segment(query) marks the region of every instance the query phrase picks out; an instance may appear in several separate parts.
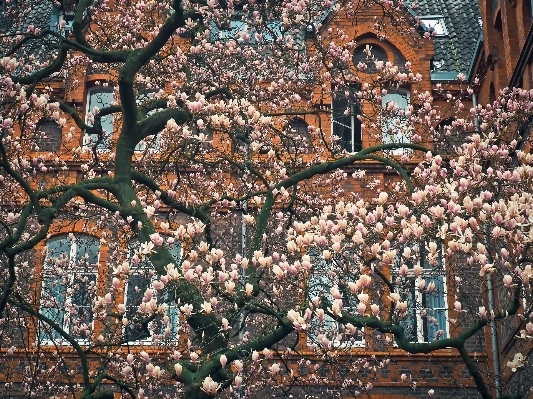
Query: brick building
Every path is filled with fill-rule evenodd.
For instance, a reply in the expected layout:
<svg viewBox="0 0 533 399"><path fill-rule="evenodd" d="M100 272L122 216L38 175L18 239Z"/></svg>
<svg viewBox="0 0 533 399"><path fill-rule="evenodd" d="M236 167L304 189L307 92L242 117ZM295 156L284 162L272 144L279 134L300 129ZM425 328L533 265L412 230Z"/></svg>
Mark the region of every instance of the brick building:
<svg viewBox="0 0 533 399"><path fill-rule="evenodd" d="M354 65L368 61L366 50L369 46L376 61L389 62L402 66L409 60L412 73L422 75L422 79L418 82L391 90L382 98L382 107L393 101L405 110L414 101L419 93L430 92L442 116L440 127L452 123L453 115L447 113L447 100L441 88L457 94L480 73L485 75L479 94L479 102L492 99L498 89L508 84L529 88L531 71L530 55L533 41L531 34L526 35L532 20L518 15L531 15L529 2L503 3L489 12L489 5L482 3L480 12L476 1L428 0L411 5L409 12L421 21L412 37L388 30L383 39L375 35L375 20L383 16L377 6L355 20L339 12L325 13L317 24L322 26L317 34L326 40L332 31L340 30L357 43L350 60ZM381 371L369 396L375 399L425 397L429 389L433 389L438 397L477 397L477 391L466 370L457 366L459 355L453 349L443 349L428 355L408 355L398 349L365 348L364 339L373 339L366 332L349 351L352 356L363 357L389 358L391 365ZM342 149L352 153L381 142L406 141L406 136L387 137L387 130L370 127L357 118L362 112L372 116L372 109L360 109L350 96L344 95L347 88L332 85L332 94L312 104L318 109L331 109L331 116L302 115L287 121L287 136L295 132L300 136L306 135L308 125L323 125L326 137L337 136ZM103 109L111 106L113 101L113 87L118 81L117 73L100 65L81 64L67 76L57 76L47 82L54 96L63 100L90 122L88 115L96 107ZM89 290L96 281L110 279L104 264L115 254L109 245L102 245L101 225L80 221L55 228L52 236L37 246L37 252L41 252L45 245L78 261L82 244L88 260L96 269L86 273L80 291ZM24 21L25 29L28 25L69 33L73 19L73 10L59 4L40 3ZM33 150L37 153L61 151L61 141L69 132L52 119L44 118L36 123ZM75 128L73 141L81 147L96 143L96 150L104 152L111 150L118 135L115 118L110 114L101 118L101 126L109 135L103 138ZM452 298L446 295L445 280L436 278L440 288L432 306L438 323L446 338L461 331L449 324L447 310L451 305ZM437 329L423 322L420 312L421 304L410 309L409 328L411 342L428 342L436 339ZM469 341L468 348L485 370L492 371L490 333L486 330ZM140 273L130 278L121 298L127 308L139 304L142 298L130 299L150 286L150 279ZM314 386L310 383L292 389L295 396L313 395L320 398L336 397L344 391L334 384ZM37 256L42 277L42 298L61 294L53 291L57 283L46 269L53 263L45 256ZM398 177L380 163L368 162L363 166L368 177L387 185ZM245 240L227 226L224 220L212 230L224 239L228 250L239 248ZM58 177L65 184L83 180L82 157L66 159L71 171ZM70 294L79 314L91 324L88 296ZM60 337L55 332L44 329L35 338L43 345L53 346ZM157 101L164 88L156 92L153 87L138 96L138 103ZM348 91L355 89L378 72L370 62L368 68ZM135 151L140 154L152 145L157 152L157 134L136 146ZM210 132L207 146L222 148L228 144L215 132ZM355 180L344 183L343 190L365 194L365 187ZM169 312L171 335L177 334L178 319L176 308L171 306ZM311 355L309 335L303 333L298 336L300 350ZM65 319L65 312L46 310L40 312L52 319ZM39 174L32 184L45 189L51 179ZM228 29L213 30L213 41L226 39ZM245 30L239 20L230 23L230 32ZM516 39L524 49L520 56L510 48ZM143 329L137 326L125 330L125 334L143 334ZM178 245L171 248L172 256L179 260L182 248ZM306 93L311 103L319 96L318 92ZM417 294L413 302L430 301L425 296ZM303 41L311 50L312 38L304 35ZM404 383L402 374L410 376L415 384ZM428 31L434 36L433 40L420 40ZM149 336L135 342L144 345L153 338ZM68 237L66 232L78 232L82 238ZM233 225L239 226L242 214L238 213ZM286 151L293 153L300 151L289 144ZM337 372L324 366L324 375ZM64 323L64 329L75 334L70 325ZM371 378L371 372L362 370L361 375ZM323 275L313 281L320 286ZM135 248L127 256L137 256ZM312 139L309 143L309 152L313 148ZM261 394L269 394L266 387ZM433 145L426 139L423 144Z"/></svg>
<svg viewBox="0 0 533 399"><path fill-rule="evenodd" d="M480 0L480 7L483 29L483 44L477 56L474 75L480 77L480 82L476 89L480 105L493 104L500 92L504 88L529 90L533 88L532 82L533 72L532 66L533 56L533 24L532 3L528 1L492 1ZM501 385L517 388L520 382L531 378L531 367L514 374L506 365L516 353L522 353L531 365L533 353L530 345L517 337L527 321L516 319L501 323L493 333L498 349L499 357L493 367L502 369ZM520 148L530 148L531 121L517 128L522 139ZM495 303L500 305L507 300L503 292L499 292ZM524 315L530 314L531 310L524 301Z"/></svg>

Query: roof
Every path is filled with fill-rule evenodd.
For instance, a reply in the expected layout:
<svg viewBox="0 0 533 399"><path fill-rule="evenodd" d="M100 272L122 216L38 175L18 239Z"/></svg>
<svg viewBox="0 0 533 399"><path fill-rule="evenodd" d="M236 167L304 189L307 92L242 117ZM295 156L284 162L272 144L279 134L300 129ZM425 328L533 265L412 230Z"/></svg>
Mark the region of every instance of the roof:
<svg viewBox="0 0 533 399"><path fill-rule="evenodd" d="M52 2L37 0L33 0L30 5L31 9L30 14L25 15L18 25L13 24L13 20L4 13L0 13L0 32L3 32L11 34L18 32L27 32L30 25L41 30L50 29L51 18L52 14ZM39 57L44 59L44 54L52 51L40 43L32 42L25 45L24 50L17 53L18 56L29 54L38 55ZM8 48L0 48L0 50L8 51Z"/></svg>
<svg viewBox="0 0 533 399"><path fill-rule="evenodd" d="M434 71L439 73L432 74L432 78L441 74L442 76L462 73L469 77L472 62L482 38L482 28L480 24L479 0L409 0L405 3L411 5L411 12L418 17L439 15L443 16L448 36L435 36L434 41Z"/></svg>
<svg viewBox="0 0 533 399"><path fill-rule="evenodd" d="M7 16L5 14L5 10L0 10L4 12L0 13L0 29L7 32L13 33L17 31L25 32L28 28L31 25L42 30L45 29L49 29L51 20L52 10L53 3L48 1L32 1L29 6L31 10L27 16L26 14L19 25L13 25L11 19Z"/></svg>
<svg viewBox="0 0 533 399"><path fill-rule="evenodd" d="M406 5L410 6L411 13L417 17L441 15L443 16L447 32L446 36L437 36L433 39L435 52L431 76L433 80L455 80L459 73L464 73L468 79L471 70L471 66L482 38L482 30L480 24L480 13L478 0L407 0ZM32 0L34 7L31 12L23 21L18 30L25 31L30 24L42 29L49 28L52 14L52 3L48 1ZM0 30L4 29L10 31L16 30L14 26L9 27L9 22L0 14ZM30 53L37 54L48 50L34 45L25 49ZM327 15L327 11L321 18L321 23Z"/></svg>

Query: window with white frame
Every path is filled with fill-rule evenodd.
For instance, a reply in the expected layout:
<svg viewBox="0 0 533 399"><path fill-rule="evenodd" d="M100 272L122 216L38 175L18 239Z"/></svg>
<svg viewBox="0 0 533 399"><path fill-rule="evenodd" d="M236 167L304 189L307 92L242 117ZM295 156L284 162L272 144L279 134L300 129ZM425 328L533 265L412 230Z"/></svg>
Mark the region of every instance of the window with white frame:
<svg viewBox="0 0 533 399"><path fill-rule="evenodd" d="M105 108L110 106L114 101L112 88L98 86L93 88L89 89L87 98L86 121L87 125L94 125L95 118L100 111ZM113 126L114 118L112 114L100 117L100 121L103 135L99 138L97 134L84 134L83 144L86 146L92 146L96 144L99 151L110 151L112 146L111 141L113 133Z"/></svg>
<svg viewBox="0 0 533 399"><path fill-rule="evenodd" d="M339 88L332 93L331 107L332 117L332 133L337 139L336 144L340 145L341 149L350 153L362 150L362 124L358 117L360 113L360 109L353 93L353 88Z"/></svg>
<svg viewBox="0 0 533 399"><path fill-rule="evenodd" d="M332 289L337 289L342 296L342 300L343 304L341 314L343 311L352 314L357 313L357 306L359 302L356 296L351 293L347 283L351 281L347 275L339 275L338 271L343 268L342 259L334 259L326 260L322 256L310 254L314 265L308 279L307 285L308 297L311 301L314 297L325 298L331 303L333 300ZM309 346L324 346L326 342L331 346L339 348L343 348L364 346L363 331L358 329L355 334L351 334L343 325L326 314L321 322L315 315L307 332L307 342Z"/></svg>
<svg viewBox="0 0 533 399"><path fill-rule="evenodd" d="M408 89L399 89L396 91L390 91L382 97L382 140L383 144L396 143L410 143L410 133L408 130L408 126L406 112L408 111L410 98ZM390 151L393 155L402 154L406 151L402 148L401 148Z"/></svg>
<svg viewBox="0 0 533 399"><path fill-rule="evenodd" d="M408 268L408 273L400 274L400 264L397 264L396 271L395 287L400 296L400 302L407 302L407 308L405 314L401 315L399 323L404 330L406 338L411 342L430 342L448 337L448 332L446 286L446 278L442 252L442 248L438 247L436 256L430 257L426 248L420 248L418 257L404 263ZM419 275L415 276L413 269L416 264L420 265L422 269Z"/></svg>
<svg viewBox="0 0 533 399"><path fill-rule="evenodd" d="M67 333L79 340L87 339L92 332L93 317L92 308L92 300L96 294L96 285L98 272L100 245L99 239L92 236L71 234L67 236L54 237L47 242L45 259L42 272L42 287L40 305L40 313L55 323ZM46 323L42 322L39 326L39 337L41 341L53 343L65 343L60 334Z"/></svg>
<svg viewBox="0 0 533 399"><path fill-rule="evenodd" d="M129 250L132 267L132 272L129 276L126 284L124 301L126 309L126 316L128 323L124 330L124 338L129 341L142 341L145 343L150 343L159 340L175 339L178 334L179 320L179 311L172 298L167 298L168 293L163 293L163 297L159 297L157 303L159 305L170 299L168 304L168 309L165 315L157 316L147 324L143 326L143 322L150 316L142 312L141 305L149 301L152 296L156 297L156 292L153 288L153 284L158 278L157 274L151 262L147 259L142 260L142 255L140 252L140 245L138 241L131 241ZM166 246L178 266L182 253L182 246L178 243L174 243L172 247Z"/></svg>
<svg viewBox="0 0 533 399"><path fill-rule="evenodd" d="M448 32L445 23L443 15L429 15L427 16L422 16L419 18L421 22L425 29L433 35L440 37L447 36Z"/></svg>
<svg viewBox="0 0 533 399"><path fill-rule="evenodd" d="M75 15L74 11L67 12L63 7L58 7L54 4L52 4L50 23L50 30L54 32L62 32L63 36L67 36L72 31L72 27Z"/></svg>

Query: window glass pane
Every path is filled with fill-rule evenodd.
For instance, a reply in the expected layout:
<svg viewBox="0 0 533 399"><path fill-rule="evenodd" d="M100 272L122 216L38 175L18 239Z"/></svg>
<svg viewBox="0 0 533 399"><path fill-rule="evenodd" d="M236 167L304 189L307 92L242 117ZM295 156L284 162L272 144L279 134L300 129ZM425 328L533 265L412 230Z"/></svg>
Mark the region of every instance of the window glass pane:
<svg viewBox="0 0 533 399"><path fill-rule="evenodd" d="M446 306L445 285L444 276L436 276L431 278L427 278L426 282L428 286L432 281L435 285L435 292L431 293L425 293L425 297L427 310L427 336L428 342L435 340L437 331L440 330L446 331ZM442 338L446 338L446 333L441 337Z"/></svg>
<svg viewBox="0 0 533 399"><path fill-rule="evenodd" d="M428 257L427 248L428 242L419 244L420 255L418 259L413 259L410 261L403 261L411 271L415 264L419 264L424 268L419 277L415 278L411 272L405 277L396 277L397 292L401 295L401 301L406 301L408 305L406 317L399 322L399 325L404 328L407 339L412 342L432 342L436 337L437 330L444 330L444 335L440 337L446 337L447 322L446 289L442 255L436 259L436 265L432 265L429 261L430 257ZM418 287L422 278L425 282L425 289L421 291ZM429 294L427 288L432 282L436 288ZM437 255L442 253L441 245L437 244ZM396 267L397 271L400 267L400 260L398 256Z"/></svg>
<svg viewBox="0 0 533 399"><path fill-rule="evenodd" d="M162 316L158 316L149 324L150 337L146 337L143 326L138 322L149 316L138 313L139 307L143 301L146 290L152 287L152 281L158 278L155 273L153 278L148 272L154 268L152 264L147 258L136 266L138 273L130 275L126 287L125 299L126 303L126 316L130 324L125 329L124 334L126 339L131 340L136 340L136 337L143 337L144 340L149 340L154 338L154 334L163 336L165 327ZM170 303L167 316L169 316L170 338L177 335L179 319L179 313L174 303ZM172 247L166 246L174 260L179 263L181 256L181 243L175 243ZM130 256L133 256L140 246L137 240L130 243ZM158 304L164 303L166 298L158 298ZM157 292L153 292L154 296Z"/></svg>
<svg viewBox="0 0 533 399"><path fill-rule="evenodd" d="M367 55L366 49L367 45L362 45L355 50L353 56L352 61L356 67L361 64L366 64L366 69L361 70L365 73L374 74L378 72L375 62L380 61L384 64L388 61L388 57L386 52L383 48L374 45L370 46L371 52L371 56Z"/></svg>
<svg viewBox="0 0 533 399"><path fill-rule="evenodd" d="M73 292L71 301L73 305L74 309L70 311L70 322L69 331L77 338L87 338L86 332L91 331L90 327L93 320L93 315L91 303L94 295L94 290L96 283L97 276L93 273L88 274L79 274L74 276L74 281Z"/></svg>
<svg viewBox="0 0 533 399"><path fill-rule="evenodd" d="M255 41L255 36L249 30L248 26L245 22L238 20L232 20L230 23L230 29L224 29L218 30L218 39L222 40L227 39L236 39L240 42L247 42L251 43Z"/></svg>
<svg viewBox="0 0 533 399"><path fill-rule="evenodd" d="M169 338L175 341L178 337L179 325L179 313L180 315L178 308L176 304L171 304L170 306L169 304L169 309L168 313L170 320L169 326L170 328L171 334Z"/></svg>
<svg viewBox="0 0 533 399"><path fill-rule="evenodd" d="M174 243L172 247L167 247L168 250L175 261L179 263L181 258L181 249L182 251L181 244L179 243Z"/></svg>
<svg viewBox="0 0 533 399"><path fill-rule="evenodd" d="M66 332L77 338L86 338L85 331L89 331L93 318L91 300L98 275L93 271L94 265L98 265L99 241L96 237L82 236L77 236L74 242L67 236L51 239L47 244L48 252L43 267L43 282L41 298L41 313L54 321ZM61 336L44 323L41 323L39 337L44 340L52 340L57 341ZM64 269L67 273L59 272L57 268ZM67 303L73 304L72 308L68 307Z"/></svg>
<svg viewBox="0 0 533 399"><path fill-rule="evenodd" d="M331 263L336 261L326 261L319 256L315 256L316 264L313 270L313 274L310 275L308 282L308 295L310 300L314 297L324 297L332 303L333 299L330 289L335 286L341 292L343 301L343 310L352 314L356 314L358 302L357 298L349 291L347 283L349 280L338 278L335 274L330 272L333 268ZM308 334L308 338L311 342L320 344L324 335L335 347L350 345L348 339L352 338L356 342L361 342L364 336L359 332L354 335L347 338L346 342L340 340L339 334L342 332L342 325L326 314L322 322L319 321L317 317L313 317Z"/></svg>
<svg viewBox="0 0 533 399"><path fill-rule="evenodd" d="M110 106L113 101L113 92L111 89L101 88L96 89L89 90L88 111L95 115L95 107L98 111ZM109 141L111 139L113 131L113 124L114 118L112 114L101 117L101 125L105 139L98 145L98 149L110 149L111 145ZM97 135L93 134L89 136L89 140L85 144L95 143L99 139Z"/></svg>
<svg viewBox="0 0 533 399"><path fill-rule="evenodd" d="M51 276L49 277L45 277L43 283L43 291L41 297L41 308L40 313L50 319L61 327L63 327L65 316L64 308L65 300L65 286L63 282L63 278L56 276ZM57 331L51 328L48 324L40 323L40 332L39 336L41 340L59 340L61 337Z"/></svg>
<svg viewBox="0 0 533 399"><path fill-rule="evenodd" d="M349 104L349 102L344 93L338 92L333 96L332 103L333 134L340 138L340 144L344 150L351 147L351 114L346 114Z"/></svg>
<svg viewBox="0 0 533 399"><path fill-rule="evenodd" d="M360 112L359 108L352 96L348 97L347 98L345 90L339 90L332 95L332 114L333 134L341 139L337 142L343 150L350 152L360 151L362 147L361 124L357 116Z"/></svg>
<svg viewBox="0 0 533 399"><path fill-rule="evenodd" d="M382 97L382 109L384 114L382 122L382 140L384 144L393 143L409 143L410 141L405 129L407 125L407 119L403 113L408 109L409 101L408 92L390 92ZM403 153L403 149L398 149L393 151L393 153Z"/></svg>
<svg viewBox="0 0 533 399"><path fill-rule="evenodd" d="M63 268L67 266L70 257L71 241L66 237L51 240L47 244L48 252L43 267L43 281L41 297L41 307L40 312L63 328L65 316L64 307L65 309L65 289L64 278L57 274L56 267ZM62 337L48 325L44 323L40 323L40 332L39 337L43 340L58 340Z"/></svg>
<svg viewBox="0 0 533 399"><path fill-rule="evenodd" d="M58 123L53 120L46 120L46 119L39 122L36 128L34 137L35 143L39 149L39 151L58 151L60 148L62 137L62 132L61 128Z"/></svg>
<svg viewBox="0 0 533 399"><path fill-rule="evenodd" d="M94 237L84 236L79 236L76 240L76 255L75 259L76 265L86 267L93 266L98 264L99 248L100 247L98 239Z"/></svg>
<svg viewBox="0 0 533 399"><path fill-rule="evenodd" d="M402 281L403 286L399 288L401 300L407 302L407 309L405 317L398 323L404 330L406 339L412 342L418 342L418 321L416 297L415 284L415 278L403 278Z"/></svg>
<svg viewBox="0 0 533 399"><path fill-rule="evenodd" d="M266 24L265 30L262 36L264 42L272 42L276 40L280 37L281 37L281 22L279 21L273 21L275 22L270 22Z"/></svg>
<svg viewBox="0 0 533 399"><path fill-rule="evenodd" d="M149 149L157 150L159 147L159 132L155 132L153 136L149 136L137 144L134 151L140 152L144 151L148 148ZM144 107L149 105L150 101L156 98L158 91L152 91L148 92L144 92L139 94L136 101L138 107ZM163 110L163 108L155 108L157 109L152 109L146 112L146 117L150 116L154 114Z"/></svg>
<svg viewBox="0 0 533 399"><path fill-rule="evenodd" d="M286 140L285 147L288 149L289 153L294 153L298 152L307 153L312 149L312 143L311 136L308 131L308 124L301 119L297 118L292 118L289 122L285 127L283 131L285 135L284 139Z"/></svg>
<svg viewBox="0 0 533 399"><path fill-rule="evenodd" d="M94 113L95 106L100 110L104 108L109 107L113 101L113 94L111 90L103 89L90 90L89 111ZM113 115L106 115L101 118L102 127L107 133L112 133L113 129Z"/></svg>
<svg viewBox="0 0 533 399"><path fill-rule="evenodd" d="M149 276L139 275L130 275L127 283L126 302L126 316L130 324L129 323L125 330L125 334L128 339L133 339L141 334L143 330L142 325L133 323L134 320L139 318L138 311L140 305L141 305L144 294L151 284L151 280Z"/></svg>

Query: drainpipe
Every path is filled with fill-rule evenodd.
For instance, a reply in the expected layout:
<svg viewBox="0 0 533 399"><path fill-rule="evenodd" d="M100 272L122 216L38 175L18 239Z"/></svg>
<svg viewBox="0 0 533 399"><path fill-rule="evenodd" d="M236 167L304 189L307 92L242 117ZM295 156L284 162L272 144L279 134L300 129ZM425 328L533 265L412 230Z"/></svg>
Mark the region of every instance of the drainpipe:
<svg viewBox="0 0 533 399"><path fill-rule="evenodd" d="M244 216L248 209L248 200L245 200L243 206L241 220L241 252L243 259L247 253L247 238L248 233L247 230L247 225ZM249 147L247 141L245 144L245 152L244 159L245 165L248 161L249 153ZM238 342L242 343L244 337L245 329L244 327L239 330L238 337ZM244 399L245 388L244 384L241 384L239 391L239 399ZM247 273L246 269L242 267L242 273L241 278L244 284L246 283ZM242 326L245 321L247 315L244 311L241 312L240 323ZM244 180L246 183L248 175L248 171L249 170L245 169L245 173Z"/></svg>
<svg viewBox="0 0 533 399"><path fill-rule="evenodd" d="M492 355L495 380L496 394L496 398L500 398L502 393L501 386L500 364L499 357L499 350L497 330L496 324L493 320L490 324ZM491 315L494 314L494 288L492 274L486 272L487 292L489 311ZM489 236L490 232L488 223L484 223L484 242L488 255L489 264L493 262L491 254ZM473 93L472 98L473 106L475 110L474 121L475 130L479 132L479 122L477 112L477 98L475 93Z"/></svg>
<svg viewBox="0 0 533 399"><path fill-rule="evenodd" d="M247 226L244 217L248 209L248 200L245 200L243 204L242 214L241 219L241 252L243 259L247 254ZM245 165L247 164L249 155L249 148L248 143L245 143L245 148L244 161ZM241 273L241 279L244 285L246 282L247 274L247 270L244 268L242 268ZM242 341L245 328L241 328L238 334L238 338L241 343ZM245 169L243 181L246 182L249 174L247 169ZM246 315L244 312L241 312L241 324L244 322Z"/></svg>

